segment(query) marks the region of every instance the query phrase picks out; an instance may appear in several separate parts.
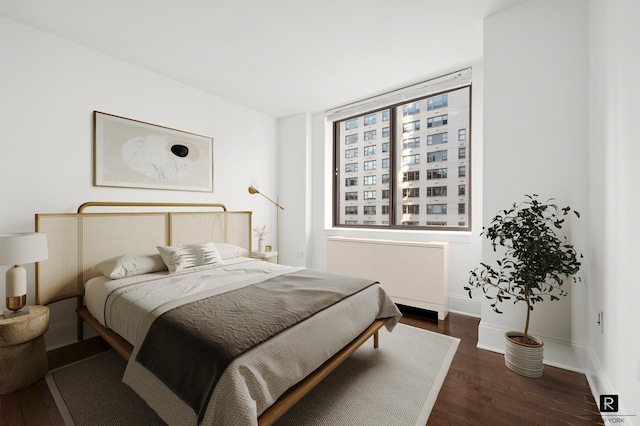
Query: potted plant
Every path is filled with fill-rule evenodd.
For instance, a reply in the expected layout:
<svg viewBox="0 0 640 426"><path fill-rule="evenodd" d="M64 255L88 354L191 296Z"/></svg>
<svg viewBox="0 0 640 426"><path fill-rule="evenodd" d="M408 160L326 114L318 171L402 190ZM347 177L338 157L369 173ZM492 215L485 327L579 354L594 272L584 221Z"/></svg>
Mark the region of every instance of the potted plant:
<svg viewBox="0 0 640 426"><path fill-rule="evenodd" d="M482 262L478 268L471 271L469 286L465 288L471 298L473 289L481 289L486 297L493 301L491 307L497 313L502 314L497 305L504 301L525 302L527 311L523 332L509 331L505 333L505 364L513 371L529 377L541 377L543 368L542 361L543 341L529 334L530 319L535 303L547 300L557 300L568 293L562 288L566 278L574 276L580 268L579 256L572 245L567 243L566 237L559 237L556 232L561 229L567 215L573 212L578 219L581 215L570 207L558 208L552 199L542 203L535 194L525 196L526 200L519 204L514 203L510 209L500 211L483 230L481 234L490 240L492 248L496 252L500 249L504 257L496 261L496 267Z"/></svg>

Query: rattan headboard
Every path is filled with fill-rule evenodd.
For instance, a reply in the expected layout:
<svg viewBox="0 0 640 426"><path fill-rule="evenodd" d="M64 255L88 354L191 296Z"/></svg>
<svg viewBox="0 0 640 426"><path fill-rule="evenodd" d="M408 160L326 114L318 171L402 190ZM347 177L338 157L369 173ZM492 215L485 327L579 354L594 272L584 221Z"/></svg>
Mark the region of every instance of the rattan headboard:
<svg viewBox="0 0 640 426"><path fill-rule="evenodd" d="M159 245L175 245L213 241L233 244L251 251L251 211L229 211L221 204L143 203L124 203L90 202L79 206L78 213L36 214L36 231L47 233L49 259L36 263L36 303L44 305L65 299L82 296L84 283L100 273L93 266L104 260L121 254L152 251ZM119 211L84 213L88 207L115 208ZM162 207L163 211L141 211L150 208L155 210Z"/></svg>

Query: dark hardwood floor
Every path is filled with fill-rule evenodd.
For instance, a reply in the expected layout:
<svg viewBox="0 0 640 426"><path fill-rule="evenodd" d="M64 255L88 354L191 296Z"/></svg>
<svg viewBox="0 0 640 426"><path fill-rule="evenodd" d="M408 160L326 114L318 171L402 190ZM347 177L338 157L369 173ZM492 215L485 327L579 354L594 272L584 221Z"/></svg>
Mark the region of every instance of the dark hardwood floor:
<svg viewBox="0 0 640 426"><path fill-rule="evenodd" d="M538 379L528 379L511 372L505 367L502 355L476 348L478 319L450 313L445 321L435 321L411 314L404 314L403 323L459 338L461 342L429 419L428 425L506 425L584 425L603 424L584 375L546 366L543 377ZM62 420L44 379L31 387L0 397L0 425L63 425ZM109 349L108 345L100 338L95 338L49 352L49 362L52 369L74 362Z"/></svg>

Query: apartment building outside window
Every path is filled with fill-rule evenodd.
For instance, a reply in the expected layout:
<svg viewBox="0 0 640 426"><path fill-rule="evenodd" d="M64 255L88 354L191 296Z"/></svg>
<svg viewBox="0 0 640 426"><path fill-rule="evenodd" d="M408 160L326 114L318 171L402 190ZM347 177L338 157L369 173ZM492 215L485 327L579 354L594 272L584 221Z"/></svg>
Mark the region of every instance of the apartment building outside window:
<svg viewBox="0 0 640 426"><path fill-rule="evenodd" d="M471 162L470 137L468 130L471 124L471 85L467 83L441 92L391 104L350 117L346 113L334 121L334 161L335 165L334 196L334 225L383 228L397 228L470 230L469 208L471 198L469 169Z"/></svg>

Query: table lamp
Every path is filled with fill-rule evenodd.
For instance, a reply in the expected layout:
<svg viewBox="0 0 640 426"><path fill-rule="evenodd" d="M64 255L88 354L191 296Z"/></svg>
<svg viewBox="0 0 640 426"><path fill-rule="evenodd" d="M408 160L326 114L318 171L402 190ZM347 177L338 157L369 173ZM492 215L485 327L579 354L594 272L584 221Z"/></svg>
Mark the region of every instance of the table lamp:
<svg viewBox="0 0 640 426"><path fill-rule="evenodd" d="M6 308L15 312L20 310L26 305L27 283L26 270L18 264L32 263L43 260L48 259L48 250L46 234L34 232L30 233L0 234L0 265L14 265L6 271Z"/></svg>

